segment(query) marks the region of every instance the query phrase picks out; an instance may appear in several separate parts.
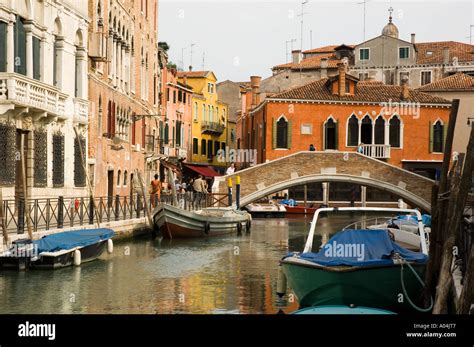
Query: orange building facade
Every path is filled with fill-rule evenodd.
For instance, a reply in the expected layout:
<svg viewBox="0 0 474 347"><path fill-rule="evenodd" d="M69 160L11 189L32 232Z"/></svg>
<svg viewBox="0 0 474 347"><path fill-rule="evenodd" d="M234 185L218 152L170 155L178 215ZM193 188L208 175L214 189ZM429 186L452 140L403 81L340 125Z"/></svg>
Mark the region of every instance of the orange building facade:
<svg viewBox="0 0 474 347"><path fill-rule="evenodd" d="M154 159L160 150L155 136L158 132L160 113L160 67L158 58L157 25L157 0L141 1L113 1L98 0L89 2L89 38L89 97L90 103L89 128L88 169L96 196L130 195L133 176L136 169L141 172L146 184L159 169L159 162Z"/></svg>
<svg viewBox="0 0 474 347"><path fill-rule="evenodd" d="M380 82L366 81L362 82L346 73L342 65L337 76L326 78L277 94L269 96L261 103L259 99L258 78L252 78L251 87L242 97L243 114L238 120L238 143L241 149L249 149L256 150L257 162L261 163L297 152L309 150L311 145L317 150L359 151L364 154L433 178L441 166L451 103L447 100L409 89L406 85L400 86L384 85Z"/></svg>

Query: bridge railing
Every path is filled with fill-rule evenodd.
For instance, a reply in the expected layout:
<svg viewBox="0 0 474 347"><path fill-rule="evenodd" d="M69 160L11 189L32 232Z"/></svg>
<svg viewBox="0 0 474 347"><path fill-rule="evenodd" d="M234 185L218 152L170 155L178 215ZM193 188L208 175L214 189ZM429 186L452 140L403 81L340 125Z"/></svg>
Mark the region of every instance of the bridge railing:
<svg viewBox="0 0 474 347"><path fill-rule="evenodd" d="M378 159L389 159L390 157L390 145L380 144L365 144L361 146L362 148L362 154L363 154L370 157Z"/></svg>

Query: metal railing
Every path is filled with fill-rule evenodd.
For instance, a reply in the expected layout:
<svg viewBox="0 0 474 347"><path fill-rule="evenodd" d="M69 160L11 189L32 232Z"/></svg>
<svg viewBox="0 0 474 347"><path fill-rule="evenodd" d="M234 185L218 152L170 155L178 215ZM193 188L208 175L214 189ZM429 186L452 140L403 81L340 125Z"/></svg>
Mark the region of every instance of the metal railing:
<svg viewBox="0 0 474 347"><path fill-rule="evenodd" d="M201 124L201 129L202 133L213 133L222 134L224 130L225 126L221 124L218 122L203 121Z"/></svg>
<svg viewBox="0 0 474 347"><path fill-rule="evenodd" d="M390 157L390 145L380 144L365 144L361 146L362 148L362 154L363 154L370 157L380 159L389 159Z"/></svg>
<svg viewBox="0 0 474 347"><path fill-rule="evenodd" d="M87 197L66 197L34 199L28 199L27 203L22 199L3 200L3 221L0 220L0 227L3 222L8 233L25 234L28 229L27 216L29 211L30 225L33 232L46 231L56 229L63 229L96 224L97 220L101 223L116 221L123 221L136 218L146 217L145 207L150 205L150 194L145 199L139 194L131 196L96 197L93 200ZM160 202L178 206L187 210L194 210L212 206L217 207L227 206L227 194L200 194L189 192L177 194L177 202L168 194L161 194ZM155 200L151 210L153 214L153 207L157 202Z"/></svg>

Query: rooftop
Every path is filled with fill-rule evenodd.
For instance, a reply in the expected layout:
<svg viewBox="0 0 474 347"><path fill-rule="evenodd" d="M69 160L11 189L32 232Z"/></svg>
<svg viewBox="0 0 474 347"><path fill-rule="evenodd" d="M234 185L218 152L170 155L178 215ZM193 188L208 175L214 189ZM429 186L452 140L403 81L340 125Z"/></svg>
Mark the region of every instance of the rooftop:
<svg viewBox="0 0 474 347"><path fill-rule="evenodd" d="M466 90L470 91L474 90L474 77L460 72L455 74L441 79L431 83L418 88L419 91L454 91L458 90L461 91L466 91Z"/></svg>

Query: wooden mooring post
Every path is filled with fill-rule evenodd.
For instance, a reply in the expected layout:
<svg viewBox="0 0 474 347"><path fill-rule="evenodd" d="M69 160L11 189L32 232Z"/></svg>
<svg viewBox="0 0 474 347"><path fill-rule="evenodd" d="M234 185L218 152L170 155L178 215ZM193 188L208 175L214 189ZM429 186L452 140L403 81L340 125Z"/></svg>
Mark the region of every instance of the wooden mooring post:
<svg viewBox="0 0 474 347"><path fill-rule="evenodd" d="M455 247L458 235L461 231L461 222L468 195L472 182L472 176L474 164L474 127L472 127L464 161L464 154L460 154L453 172L449 201L447 211L447 219L444 224L438 223L443 226L442 232L444 241L438 283L436 290L436 296L433 309L433 314L443 314L447 313L448 305L448 299L453 281L451 269L455 253ZM468 287L462 289L468 292L461 297L463 301L469 300L469 304L472 298L472 274L466 271L464 283ZM458 304L458 312L460 307L468 305L460 300ZM472 257L468 262L472 264Z"/></svg>

